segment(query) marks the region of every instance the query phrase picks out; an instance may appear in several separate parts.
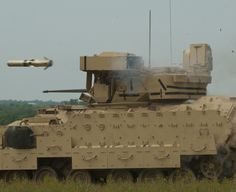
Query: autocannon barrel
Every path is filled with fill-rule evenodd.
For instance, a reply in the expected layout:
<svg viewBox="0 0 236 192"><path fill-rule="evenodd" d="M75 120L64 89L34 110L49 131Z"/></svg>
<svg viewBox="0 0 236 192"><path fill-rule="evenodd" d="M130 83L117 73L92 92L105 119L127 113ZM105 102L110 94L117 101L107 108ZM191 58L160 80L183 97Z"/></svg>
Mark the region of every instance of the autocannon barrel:
<svg viewBox="0 0 236 192"><path fill-rule="evenodd" d="M44 90L43 93L83 93L88 91L85 89L69 89L67 90Z"/></svg>

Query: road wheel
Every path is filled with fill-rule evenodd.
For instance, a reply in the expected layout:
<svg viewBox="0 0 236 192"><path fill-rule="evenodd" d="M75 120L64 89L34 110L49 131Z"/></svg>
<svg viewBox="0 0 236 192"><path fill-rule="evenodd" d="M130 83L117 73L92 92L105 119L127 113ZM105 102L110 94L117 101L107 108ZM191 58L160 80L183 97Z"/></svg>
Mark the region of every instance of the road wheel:
<svg viewBox="0 0 236 192"><path fill-rule="evenodd" d="M206 158L202 158L204 159L200 160L200 171L204 177L205 176L207 178L212 180L220 178L221 175L223 171L223 166L222 162L215 157L208 157Z"/></svg>
<svg viewBox="0 0 236 192"><path fill-rule="evenodd" d="M147 170L142 170L140 174L139 173L138 181L143 182L155 182L163 178L164 178L164 177L163 173L159 170L153 169L145 169Z"/></svg>
<svg viewBox="0 0 236 192"><path fill-rule="evenodd" d="M11 182L15 180L24 180L28 179L28 175L26 171L6 171L3 175L3 180L6 182Z"/></svg>
<svg viewBox="0 0 236 192"><path fill-rule="evenodd" d="M42 182L47 179L53 179L57 180L58 179L58 175L56 171L53 168L45 166L46 167L42 167L40 168L35 172L34 179L37 182Z"/></svg>
<svg viewBox="0 0 236 192"><path fill-rule="evenodd" d="M67 178L67 180L72 181L77 183L81 182L82 183L90 183L91 181L91 177L88 171L75 170L71 170L68 175Z"/></svg>
<svg viewBox="0 0 236 192"><path fill-rule="evenodd" d="M108 175L107 180L107 182L133 182L133 178L132 174L129 171L125 170L114 170Z"/></svg>
<svg viewBox="0 0 236 192"><path fill-rule="evenodd" d="M196 180L195 174L192 172L193 171L187 168L179 168L181 169L177 169L172 172L170 176L170 181L175 182L181 181L182 182L188 184L186 183L190 183Z"/></svg>

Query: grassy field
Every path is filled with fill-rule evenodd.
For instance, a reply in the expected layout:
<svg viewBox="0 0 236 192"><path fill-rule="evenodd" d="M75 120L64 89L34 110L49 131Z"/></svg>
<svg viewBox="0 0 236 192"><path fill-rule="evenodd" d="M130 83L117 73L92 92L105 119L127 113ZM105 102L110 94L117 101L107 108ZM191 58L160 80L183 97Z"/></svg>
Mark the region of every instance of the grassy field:
<svg viewBox="0 0 236 192"><path fill-rule="evenodd" d="M25 181L15 181L11 183L0 183L0 192L236 192L236 180L226 180L220 183L216 181L206 181L208 180L201 181L197 181L192 183L184 184L180 182L172 183L164 180L153 183L110 183L102 185L100 184L79 184L71 182L60 182L49 180L39 184L33 182Z"/></svg>

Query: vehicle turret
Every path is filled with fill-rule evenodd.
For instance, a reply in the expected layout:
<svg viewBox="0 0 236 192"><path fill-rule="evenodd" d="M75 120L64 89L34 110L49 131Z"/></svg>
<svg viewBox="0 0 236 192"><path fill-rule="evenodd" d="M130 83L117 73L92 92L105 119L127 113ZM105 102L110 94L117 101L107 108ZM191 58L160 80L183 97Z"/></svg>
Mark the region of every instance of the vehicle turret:
<svg viewBox="0 0 236 192"><path fill-rule="evenodd" d="M87 73L87 79L86 86L87 92L91 94L95 101L99 103L136 102L152 102L164 100L179 100L196 99L207 94L207 86L211 81L212 59L212 55L210 46L206 44L192 44L189 49L185 50L183 56L183 62L181 67L170 67L148 68L144 66L144 62L142 58L133 54L127 53L105 52L101 54L92 56L82 56L80 59L80 69Z"/></svg>

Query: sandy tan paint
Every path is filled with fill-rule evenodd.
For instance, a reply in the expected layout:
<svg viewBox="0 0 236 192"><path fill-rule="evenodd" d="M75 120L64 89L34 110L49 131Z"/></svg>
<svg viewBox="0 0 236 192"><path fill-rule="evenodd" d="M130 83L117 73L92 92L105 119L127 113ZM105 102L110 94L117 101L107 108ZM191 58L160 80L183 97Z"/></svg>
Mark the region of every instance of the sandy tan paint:
<svg viewBox="0 0 236 192"><path fill-rule="evenodd" d="M145 68L142 59L132 54L124 53L106 53L89 57L81 57L80 69L87 73L87 93L82 94L82 99L90 102L85 106L62 106L41 110L37 116L12 123L8 126L27 126L32 129L36 140L36 148L28 150L8 148L4 142L4 131L2 127L0 135L2 135L0 155L0 170L39 170L42 161L48 162L53 159L59 162L61 158L67 158L71 160L70 170L109 170L113 169L176 168L181 168L185 159L196 159L207 156L217 156L219 147L236 150L235 125L235 98L205 96L207 92L206 87L211 82L212 58L210 46L203 44L193 44L184 54L183 68L170 67L166 68L149 69ZM235 158L229 160L235 163Z"/></svg>

